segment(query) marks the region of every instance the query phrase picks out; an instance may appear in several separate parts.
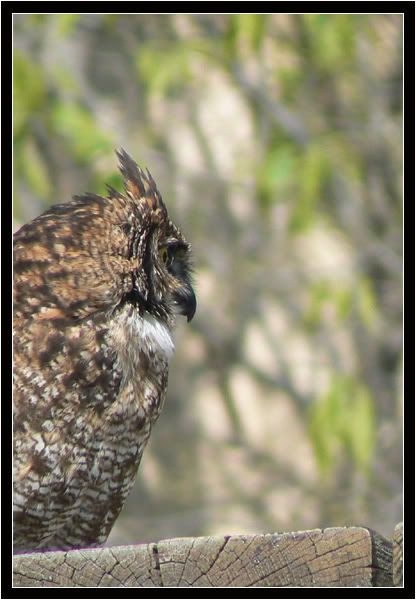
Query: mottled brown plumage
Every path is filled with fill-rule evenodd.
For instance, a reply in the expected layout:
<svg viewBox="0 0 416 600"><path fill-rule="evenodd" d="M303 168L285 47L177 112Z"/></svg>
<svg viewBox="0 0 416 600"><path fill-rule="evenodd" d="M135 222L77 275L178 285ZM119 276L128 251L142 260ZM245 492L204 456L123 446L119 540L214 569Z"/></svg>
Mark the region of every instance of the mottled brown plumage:
<svg viewBox="0 0 416 600"><path fill-rule="evenodd" d="M123 150L119 150L118 155L125 186L125 195L110 188L108 198L88 194L51 208L16 232L14 240L14 548L18 550L91 546L105 542L132 485L153 424L159 415L166 391L169 359L174 349L171 335L178 312L191 319L195 311L195 298L190 279L190 247L176 226L169 220L164 203L149 172L145 174Z"/></svg>

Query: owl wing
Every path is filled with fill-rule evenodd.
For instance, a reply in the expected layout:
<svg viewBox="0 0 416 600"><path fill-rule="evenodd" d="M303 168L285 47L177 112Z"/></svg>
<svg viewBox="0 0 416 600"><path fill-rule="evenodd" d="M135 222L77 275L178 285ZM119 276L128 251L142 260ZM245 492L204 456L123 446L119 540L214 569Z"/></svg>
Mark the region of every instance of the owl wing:
<svg viewBox="0 0 416 600"><path fill-rule="evenodd" d="M14 413L14 538L15 548L28 548L46 544L80 509L83 488L87 485L89 473L93 467L94 457L90 444L92 438L99 440L96 430L100 423L99 417L120 393L123 375L115 356L106 343L106 329L101 318L97 317L78 325L66 326L62 323L44 319L31 319L23 335L27 343L21 344L15 360Z"/></svg>

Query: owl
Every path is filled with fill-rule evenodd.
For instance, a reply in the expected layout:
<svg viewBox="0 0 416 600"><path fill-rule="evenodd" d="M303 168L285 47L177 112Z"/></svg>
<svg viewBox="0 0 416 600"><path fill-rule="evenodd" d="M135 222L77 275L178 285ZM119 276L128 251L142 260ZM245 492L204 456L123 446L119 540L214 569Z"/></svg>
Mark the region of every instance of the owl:
<svg viewBox="0 0 416 600"><path fill-rule="evenodd" d="M169 219L166 207L149 171L143 172L124 150L116 151L124 184L124 194L108 186L108 197L91 194L76 196L69 202L55 205L16 232L14 242L14 551L41 549L65 549L99 545L105 542L134 482L141 458L152 428L162 409L167 389L169 360L174 350L173 333L176 317L184 314L189 322L195 314L196 301L191 278L191 247L179 230Z"/></svg>

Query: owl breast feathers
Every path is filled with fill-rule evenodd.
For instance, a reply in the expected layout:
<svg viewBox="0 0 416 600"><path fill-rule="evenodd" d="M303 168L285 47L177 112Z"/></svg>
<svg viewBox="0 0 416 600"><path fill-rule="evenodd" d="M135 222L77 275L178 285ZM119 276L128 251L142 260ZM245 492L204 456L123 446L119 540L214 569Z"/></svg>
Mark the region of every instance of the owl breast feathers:
<svg viewBox="0 0 416 600"><path fill-rule="evenodd" d="M144 173L123 149L118 154L125 189L124 195L109 187L107 198L91 194L74 198L71 202L54 206L19 230L14 240L14 550L94 546L105 542L131 488L152 426L161 411L167 387L169 359L174 349L172 334L176 315L181 314L192 320L196 306L190 271L190 246L179 230L169 219L165 205L149 172Z"/></svg>

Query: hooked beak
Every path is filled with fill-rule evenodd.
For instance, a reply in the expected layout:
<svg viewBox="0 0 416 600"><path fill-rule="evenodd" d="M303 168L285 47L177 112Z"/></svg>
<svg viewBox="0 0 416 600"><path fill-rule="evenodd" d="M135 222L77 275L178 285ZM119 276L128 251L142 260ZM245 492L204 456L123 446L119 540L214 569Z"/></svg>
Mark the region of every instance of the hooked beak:
<svg viewBox="0 0 416 600"><path fill-rule="evenodd" d="M196 309L196 297L192 288L189 284L188 286L182 288L175 293L175 301L178 308L178 312L183 315L187 317L187 321L190 322L194 316Z"/></svg>

